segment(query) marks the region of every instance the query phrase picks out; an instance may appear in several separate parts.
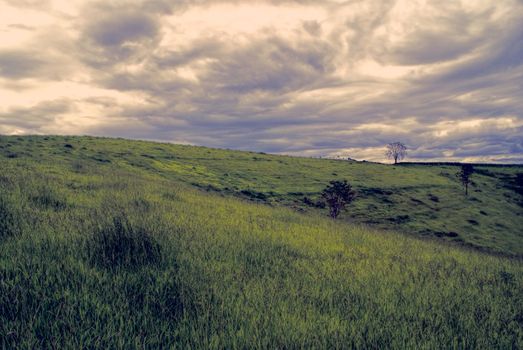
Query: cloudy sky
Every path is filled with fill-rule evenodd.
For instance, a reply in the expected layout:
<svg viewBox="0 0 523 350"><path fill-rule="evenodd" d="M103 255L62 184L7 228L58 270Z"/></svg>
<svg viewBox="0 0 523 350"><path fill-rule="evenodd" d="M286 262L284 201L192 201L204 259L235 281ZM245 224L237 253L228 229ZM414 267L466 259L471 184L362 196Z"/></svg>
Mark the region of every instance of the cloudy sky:
<svg viewBox="0 0 523 350"><path fill-rule="evenodd" d="M384 144L393 141L403 141L408 147L410 160L445 160L523 162L523 1L519 0L258 0L98 1L72 0L0 0L0 134L81 134L113 136L308 156L349 156L356 159L383 160Z"/></svg>

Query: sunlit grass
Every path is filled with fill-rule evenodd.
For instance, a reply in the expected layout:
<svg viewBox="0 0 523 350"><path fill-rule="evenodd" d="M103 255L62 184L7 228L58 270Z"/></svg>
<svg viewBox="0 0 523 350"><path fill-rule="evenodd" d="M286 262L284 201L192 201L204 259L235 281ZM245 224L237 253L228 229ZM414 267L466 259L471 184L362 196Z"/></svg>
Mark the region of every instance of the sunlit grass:
<svg viewBox="0 0 523 350"><path fill-rule="evenodd" d="M481 249L502 254L523 256L523 238L521 234L523 198L514 186L516 175L523 172L523 167L476 167L468 198L455 175L458 170L456 166L387 165L368 163L278 156L249 152L240 152L199 147L117 139L82 137L47 137L0 137L0 158L4 162L21 164L39 171L45 169L56 174L67 173L81 174L91 167L102 169L110 168L126 170L143 178L154 179L159 177L185 183L206 190L239 197L272 205L289 207L308 212L327 214L327 210L313 206L320 197L320 193L331 180L348 180L357 192L357 198L340 218L346 222L368 224L379 228ZM97 185L91 177L67 186L85 186L86 191ZM64 179L65 184L71 179Z"/></svg>
<svg viewBox="0 0 523 350"><path fill-rule="evenodd" d="M283 207L258 204L213 192L202 192L164 174L141 168L137 170L117 158L102 163L76 154L73 161L61 155L61 147L56 157L65 161L49 162L32 158L8 158L0 160L2 167L0 196L5 227L16 227L16 233L0 234L0 346L4 348L269 348L326 347L349 348L519 348L523 346L523 263L519 260L499 257L436 242L416 239L400 233L376 231L368 227L330 220L321 212L310 212L305 215ZM80 146L71 142L74 148L65 151L77 152Z"/></svg>

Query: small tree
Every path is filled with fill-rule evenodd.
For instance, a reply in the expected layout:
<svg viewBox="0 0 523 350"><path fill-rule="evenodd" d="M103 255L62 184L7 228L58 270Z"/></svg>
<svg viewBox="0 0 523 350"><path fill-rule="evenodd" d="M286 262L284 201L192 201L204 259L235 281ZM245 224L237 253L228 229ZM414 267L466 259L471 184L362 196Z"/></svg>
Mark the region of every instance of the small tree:
<svg viewBox="0 0 523 350"><path fill-rule="evenodd" d="M392 159L394 160L394 164L396 164L407 156L407 148L403 143L399 142L394 142L387 145L387 149L385 153L388 159Z"/></svg>
<svg viewBox="0 0 523 350"><path fill-rule="evenodd" d="M461 167L460 171L458 171L456 175L462 184L465 190L465 193L468 197L468 186L471 182L470 178L474 171L473 165L469 164L462 164Z"/></svg>
<svg viewBox="0 0 523 350"><path fill-rule="evenodd" d="M356 193L352 190L352 186L345 180L342 181L330 181L330 185L325 188L322 193L322 197L324 198L326 203L329 207L330 215L335 220L343 209L344 209L346 205L353 201Z"/></svg>

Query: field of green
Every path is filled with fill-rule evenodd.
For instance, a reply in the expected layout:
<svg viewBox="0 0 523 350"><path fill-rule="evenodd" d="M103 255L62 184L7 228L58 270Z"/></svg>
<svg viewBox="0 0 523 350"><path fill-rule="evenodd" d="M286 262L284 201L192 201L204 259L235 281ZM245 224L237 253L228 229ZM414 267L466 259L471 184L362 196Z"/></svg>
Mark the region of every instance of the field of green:
<svg viewBox="0 0 523 350"><path fill-rule="evenodd" d="M198 147L116 139L84 137L4 137L0 139L0 155L36 166L55 167L58 172L70 170L71 166L86 166L123 169L138 174L157 177L191 185L206 190L275 206L291 207L298 211L327 215L327 210L315 207L320 197L320 193L331 180L348 180L355 188L358 196L341 219L350 223L365 224L385 230L391 230L414 235L509 255L523 257L523 187L516 185L516 175L523 172L523 166L502 167L480 166L472 176L470 195L466 196L455 174L459 170L458 166L392 165L334 160L290 157Z"/></svg>
<svg viewBox="0 0 523 350"><path fill-rule="evenodd" d="M458 167L409 165L401 166L287 157L146 142L86 137L0 137L0 348L312 348L523 348L523 254L521 194L514 179L522 167L478 167L470 197L465 197L454 175ZM328 219L325 209L315 207L320 191L333 179L348 179L360 194L339 221Z"/></svg>

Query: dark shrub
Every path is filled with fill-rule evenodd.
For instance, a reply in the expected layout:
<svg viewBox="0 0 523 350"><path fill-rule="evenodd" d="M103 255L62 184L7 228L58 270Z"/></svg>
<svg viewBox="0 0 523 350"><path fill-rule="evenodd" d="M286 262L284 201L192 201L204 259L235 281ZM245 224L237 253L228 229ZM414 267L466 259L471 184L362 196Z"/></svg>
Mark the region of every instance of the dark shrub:
<svg viewBox="0 0 523 350"><path fill-rule="evenodd" d="M71 149L74 147L70 144L65 144L64 147L67 148Z"/></svg>
<svg viewBox="0 0 523 350"><path fill-rule="evenodd" d="M158 263L161 257L161 248L159 244L143 227L132 225L126 217L122 215L114 216L112 221L96 229L91 238L88 244L89 258L94 265L110 269L119 267L124 268L133 268Z"/></svg>
<svg viewBox="0 0 523 350"><path fill-rule="evenodd" d="M329 185L323 190L321 194L326 204L329 208L329 211L331 218L336 219L340 213L345 207L353 201L355 197L355 193L352 189L352 187L346 180L340 181L330 181Z"/></svg>

